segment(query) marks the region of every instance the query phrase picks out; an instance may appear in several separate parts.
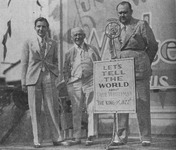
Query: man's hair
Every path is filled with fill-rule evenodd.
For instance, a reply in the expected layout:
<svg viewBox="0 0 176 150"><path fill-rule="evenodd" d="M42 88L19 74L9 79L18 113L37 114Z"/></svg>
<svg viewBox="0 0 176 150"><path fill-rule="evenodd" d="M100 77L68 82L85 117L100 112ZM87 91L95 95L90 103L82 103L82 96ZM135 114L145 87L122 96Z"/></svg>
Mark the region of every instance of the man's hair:
<svg viewBox="0 0 176 150"><path fill-rule="evenodd" d="M132 7L130 2L126 1L123 1L119 3L116 7L116 12L118 10L118 6L121 5L126 5L126 3L129 7L131 11L132 9Z"/></svg>
<svg viewBox="0 0 176 150"><path fill-rule="evenodd" d="M34 23L35 27L38 21L42 21L46 22L47 27L49 28L49 24L46 18L42 17L40 17L36 19Z"/></svg>
<svg viewBox="0 0 176 150"><path fill-rule="evenodd" d="M85 30L84 32L83 28L79 27L74 27L76 28L71 29L71 36L75 36L73 35L77 32L79 32L85 35Z"/></svg>

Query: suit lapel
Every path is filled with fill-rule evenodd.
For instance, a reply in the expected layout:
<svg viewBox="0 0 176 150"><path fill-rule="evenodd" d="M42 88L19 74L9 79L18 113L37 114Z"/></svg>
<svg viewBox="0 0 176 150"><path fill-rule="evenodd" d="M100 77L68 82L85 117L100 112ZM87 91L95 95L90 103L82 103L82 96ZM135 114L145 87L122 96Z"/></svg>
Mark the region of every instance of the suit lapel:
<svg viewBox="0 0 176 150"><path fill-rule="evenodd" d="M121 47L122 50L127 43L131 37L134 33L136 29L136 22L133 18L130 25L129 25L127 29L125 38L123 43Z"/></svg>
<svg viewBox="0 0 176 150"><path fill-rule="evenodd" d="M35 51L40 55L40 47L38 41L38 39L37 38L33 38L32 43L31 47L32 45L32 50Z"/></svg>
<svg viewBox="0 0 176 150"><path fill-rule="evenodd" d="M75 47L74 46L72 51L70 51L71 58L71 62L74 62L77 54L77 51Z"/></svg>
<svg viewBox="0 0 176 150"><path fill-rule="evenodd" d="M50 50L52 46L52 41L49 39L47 39L46 44L45 57L47 55Z"/></svg>

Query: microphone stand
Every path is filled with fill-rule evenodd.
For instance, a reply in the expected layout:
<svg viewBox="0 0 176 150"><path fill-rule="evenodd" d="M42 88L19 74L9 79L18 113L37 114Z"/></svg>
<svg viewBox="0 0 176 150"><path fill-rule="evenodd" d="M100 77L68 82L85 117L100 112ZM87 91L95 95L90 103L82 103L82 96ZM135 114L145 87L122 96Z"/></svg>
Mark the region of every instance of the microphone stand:
<svg viewBox="0 0 176 150"><path fill-rule="evenodd" d="M114 53L115 50L115 44L114 39L118 37L119 37L119 36L121 32L121 27L119 21L116 19L110 19L109 18L108 23L105 28L105 34L109 39L110 37L111 43L111 45ZM113 145L113 143L117 143L121 142L121 140L119 136L118 135L118 112L117 110L114 114L113 130L112 138L111 139L110 143L106 146L106 150L107 150L111 147L115 147Z"/></svg>

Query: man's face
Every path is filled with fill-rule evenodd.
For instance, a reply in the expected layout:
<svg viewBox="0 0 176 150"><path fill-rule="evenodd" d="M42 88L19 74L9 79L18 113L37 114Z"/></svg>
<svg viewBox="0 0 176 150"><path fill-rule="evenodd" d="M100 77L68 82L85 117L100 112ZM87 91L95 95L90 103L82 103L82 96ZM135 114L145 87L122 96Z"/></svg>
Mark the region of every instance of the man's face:
<svg viewBox="0 0 176 150"><path fill-rule="evenodd" d="M75 32L72 36L72 39L75 44L79 46L82 46L80 45L84 42L85 34L79 31Z"/></svg>
<svg viewBox="0 0 176 150"><path fill-rule="evenodd" d="M119 19L120 22L125 25L129 23L132 17L132 11L129 7L128 4L124 4L126 5L119 5L117 9L117 12Z"/></svg>
<svg viewBox="0 0 176 150"><path fill-rule="evenodd" d="M48 30L47 23L44 21L38 21L35 26L35 29L39 37L40 36L42 38L45 36Z"/></svg>

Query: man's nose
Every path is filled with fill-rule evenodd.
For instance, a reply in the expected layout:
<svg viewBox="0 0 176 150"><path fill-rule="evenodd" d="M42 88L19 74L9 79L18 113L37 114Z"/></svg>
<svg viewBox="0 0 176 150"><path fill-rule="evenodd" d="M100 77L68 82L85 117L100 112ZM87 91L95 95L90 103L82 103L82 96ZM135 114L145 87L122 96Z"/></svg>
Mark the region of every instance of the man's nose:
<svg viewBox="0 0 176 150"><path fill-rule="evenodd" d="M121 13L121 16L125 16L125 13Z"/></svg>
<svg viewBox="0 0 176 150"><path fill-rule="evenodd" d="M39 27L40 30L44 30L43 29L42 25L41 27Z"/></svg>

